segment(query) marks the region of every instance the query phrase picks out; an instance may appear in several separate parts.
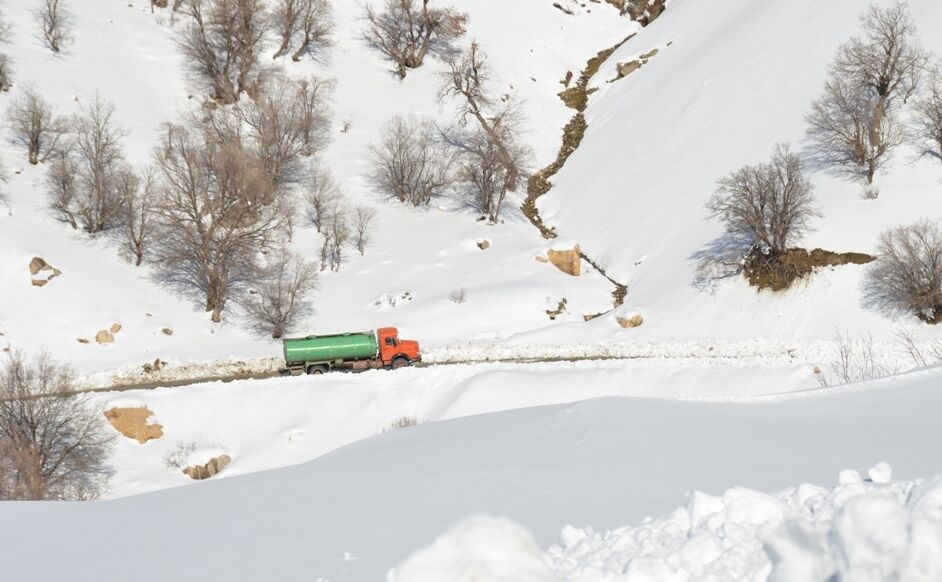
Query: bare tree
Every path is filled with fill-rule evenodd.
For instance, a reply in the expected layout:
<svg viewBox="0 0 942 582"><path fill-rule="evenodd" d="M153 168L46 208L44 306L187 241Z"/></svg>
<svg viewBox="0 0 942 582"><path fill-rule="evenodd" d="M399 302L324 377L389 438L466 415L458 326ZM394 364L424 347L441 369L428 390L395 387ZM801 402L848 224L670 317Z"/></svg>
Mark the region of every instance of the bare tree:
<svg viewBox="0 0 942 582"><path fill-rule="evenodd" d="M916 116L916 129L917 135L925 145L925 151L936 157L942 161L942 71L936 66L929 73L927 87L923 95L915 102Z"/></svg>
<svg viewBox="0 0 942 582"><path fill-rule="evenodd" d="M355 245L361 256L365 254L365 249L370 241L377 212L376 209L371 207L358 206L354 209L352 219Z"/></svg>
<svg viewBox="0 0 942 582"><path fill-rule="evenodd" d="M5 54L0 54L0 91L8 91L12 86L12 80L13 68L11 59Z"/></svg>
<svg viewBox="0 0 942 582"><path fill-rule="evenodd" d="M416 206L427 205L434 198L442 195L450 186L454 154L440 138L432 122L397 115L385 125L380 144L371 146L369 156L371 185L376 192Z"/></svg>
<svg viewBox="0 0 942 582"><path fill-rule="evenodd" d="M189 62L189 66L208 87L214 100L224 104L235 103L243 92L252 92L258 79L260 68L259 60L270 25L269 16L263 0L187 0L180 11L189 17L189 23L178 43Z"/></svg>
<svg viewBox="0 0 942 582"><path fill-rule="evenodd" d="M161 234L153 246L163 280L181 290L198 293L205 301L206 311L211 312L213 321L218 322L228 300L256 276L258 256L283 244L291 208L274 186L261 161L236 142L219 142L208 129L168 124L155 153L155 164L160 178L153 213Z"/></svg>
<svg viewBox="0 0 942 582"><path fill-rule="evenodd" d="M149 168L140 176L131 167L124 167L119 172L117 178L118 185L124 205L124 224L125 244L123 248L124 253L134 261L135 266L141 266L145 253L149 247L153 236L153 223L152 216L156 193L156 176L153 168Z"/></svg>
<svg viewBox="0 0 942 582"><path fill-rule="evenodd" d="M29 361L20 352L13 352L0 369L0 499L51 500L92 499L104 493L112 472L108 464L113 438L107 431L102 416L84 396L75 396L75 376L72 370L56 362L45 353Z"/></svg>
<svg viewBox="0 0 942 582"><path fill-rule="evenodd" d="M273 20L282 42L272 58L283 56L296 42L298 47L292 54L291 59L297 63L305 54L316 55L318 50L331 47L333 28L332 8L329 0L278 0L274 10Z"/></svg>
<svg viewBox="0 0 942 582"><path fill-rule="evenodd" d="M278 253L270 264L265 266L243 301L241 302L255 330L260 333L271 334L272 338L279 339L292 330L299 320L311 313L312 309L309 295L317 286L317 267L303 258L283 250Z"/></svg>
<svg viewBox="0 0 942 582"><path fill-rule="evenodd" d="M364 6L364 16L368 23L365 39L369 45L394 62L399 78L404 78L408 69L415 69L422 65L426 56L431 53L446 55L454 51L453 42L465 34L468 21L468 16L451 8L437 8L429 6L430 0L385 0L384 11L379 13L370 5Z"/></svg>
<svg viewBox="0 0 942 582"><path fill-rule="evenodd" d="M341 204L343 199L343 194L333 175L327 167L318 163L313 166L305 190L304 197L307 203L306 208L307 217L315 227L318 233L322 233L325 225Z"/></svg>
<svg viewBox="0 0 942 582"><path fill-rule="evenodd" d="M942 230L937 223L924 220L911 225L894 228L881 234L878 246L878 259L868 273L866 293L869 301L885 311L894 312L909 312L927 323L936 324L942 322Z"/></svg>
<svg viewBox="0 0 942 582"><path fill-rule="evenodd" d="M71 137L63 155L67 159L55 165L50 171L50 177L46 184L50 187L51 205L58 211L74 226L79 226L91 234L96 234L120 224L123 219L123 202L116 178L124 160L120 142L125 134L123 129L117 126L113 119L114 106L97 96L94 100L70 121ZM73 176L64 175L66 171L73 172Z"/></svg>
<svg viewBox="0 0 942 582"><path fill-rule="evenodd" d="M35 165L46 160L51 155L56 153L60 141L68 129L66 120L54 116L50 104L36 91L35 87L27 86L23 91L12 103L7 111L7 118L13 131L14 142L26 147L29 163Z"/></svg>
<svg viewBox="0 0 942 582"><path fill-rule="evenodd" d="M55 53L59 53L71 39L72 15L63 0L42 0L40 7L35 14L36 20L40 27L41 37L45 46Z"/></svg>
<svg viewBox="0 0 942 582"><path fill-rule="evenodd" d="M824 165L862 175L868 184L872 183L876 172L885 162L892 149L902 143L904 135L893 111L885 111L875 118L876 100L874 94L865 86L833 76L826 82L824 96L813 103L811 113L807 118L809 134L816 142L816 157Z"/></svg>
<svg viewBox="0 0 942 582"><path fill-rule="evenodd" d="M460 101L458 130L448 140L464 157L459 177L470 187L479 210L487 214L492 223L497 221L506 195L517 190L525 181L525 165L531 152L520 140L519 117L514 99L495 99L486 92L490 74L486 57L475 42L461 56L449 59L449 69L443 76L443 83L439 95L440 103L451 97L457 97ZM469 121L474 123L475 130L462 131Z"/></svg>
<svg viewBox="0 0 942 582"><path fill-rule="evenodd" d="M350 240L352 234L348 221L348 214L346 209L339 209L331 214L323 229L324 242L321 252L321 272L329 267L331 271L339 271L345 258L345 249Z"/></svg>
<svg viewBox="0 0 942 582"><path fill-rule="evenodd" d="M713 216L724 221L728 232L734 235L746 234L753 239L755 245L773 253L781 253L805 233L811 220L818 214L813 205L813 186L803 173L799 156L790 152L788 145L778 144L775 148L770 162L753 166L745 166L718 181L717 189L706 205Z"/></svg>

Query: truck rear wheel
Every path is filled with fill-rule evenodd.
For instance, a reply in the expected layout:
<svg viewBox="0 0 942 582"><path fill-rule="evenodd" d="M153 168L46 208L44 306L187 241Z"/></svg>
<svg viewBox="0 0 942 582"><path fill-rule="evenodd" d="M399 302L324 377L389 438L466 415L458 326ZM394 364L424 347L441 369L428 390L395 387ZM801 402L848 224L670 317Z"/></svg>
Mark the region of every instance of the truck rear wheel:
<svg viewBox="0 0 942 582"><path fill-rule="evenodd" d="M307 368L307 373L310 375L318 375L326 373L328 369L326 365L312 365Z"/></svg>
<svg viewBox="0 0 942 582"><path fill-rule="evenodd" d="M403 357L397 357L392 360L391 367L393 370L408 367L412 364L407 358Z"/></svg>

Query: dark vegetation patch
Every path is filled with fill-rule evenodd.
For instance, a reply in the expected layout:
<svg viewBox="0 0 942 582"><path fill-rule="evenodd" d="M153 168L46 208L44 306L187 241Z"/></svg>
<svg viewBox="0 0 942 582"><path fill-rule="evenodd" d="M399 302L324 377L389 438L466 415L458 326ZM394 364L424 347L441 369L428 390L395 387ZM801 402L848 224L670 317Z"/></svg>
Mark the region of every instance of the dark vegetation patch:
<svg viewBox="0 0 942 582"><path fill-rule="evenodd" d="M756 249L746 257L743 267L743 272L750 284L760 291L768 289L774 292L788 289L796 282L810 276L816 269L850 264L863 265L876 260L873 256L857 252L837 253L817 248L811 251L800 248L791 248L783 252L766 254Z"/></svg>

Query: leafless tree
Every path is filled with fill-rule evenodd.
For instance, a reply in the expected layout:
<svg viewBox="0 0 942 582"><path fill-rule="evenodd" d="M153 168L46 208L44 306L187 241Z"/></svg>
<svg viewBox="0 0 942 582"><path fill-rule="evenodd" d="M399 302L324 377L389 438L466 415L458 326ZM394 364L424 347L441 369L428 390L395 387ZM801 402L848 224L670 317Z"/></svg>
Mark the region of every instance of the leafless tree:
<svg viewBox="0 0 942 582"><path fill-rule="evenodd" d="M799 156L790 152L787 145L779 144L775 148L770 162L752 166L745 166L718 181L717 189L706 205L712 215L725 223L727 231L734 235L746 234L753 239L754 244L774 253L780 253L806 233L811 219L818 215L813 206L813 187L803 173Z"/></svg>
<svg viewBox="0 0 942 582"><path fill-rule="evenodd" d="M94 101L82 109L70 122L70 139L63 155L66 159L51 168L49 182L52 207L57 210L74 226L79 226L91 234L96 234L120 224L123 219L123 202L116 178L123 164L123 155L120 142L126 133L113 120L114 106L97 95ZM74 177L65 176L64 171L73 171Z"/></svg>
<svg viewBox="0 0 942 582"><path fill-rule="evenodd" d="M271 263L265 266L250 291L241 302L254 329L259 333L270 334L272 338L279 339L292 330L299 320L312 312L309 295L317 286L317 267L303 258L283 250L276 254Z"/></svg>
<svg viewBox="0 0 942 582"><path fill-rule="evenodd" d="M352 232L348 220L348 212L344 209L339 209L331 214L323 229L324 242L321 252L321 272L329 267L331 271L339 271L345 258L345 248L350 241Z"/></svg>
<svg viewBox="0 0 942 582"><path fill-rule="evenodd" d="M298 48L293 52L291 57L296 63L305 54L316 55L317 51L331 46L333 29L332 7L329 0L277 0L273 16L274 25L281 39L281 43L272 58L277 58L287 53L289 49L297 43Z"/></svg>
<svg viewBox="0 0 942 582"><path fill-rule="evenodd" d="M890 152L903 141L903 132L892 110L884 110L876 115L879 99L869 87L833 74L825 85L824 95L813 103L811 112L807 118L809 133L816 143L816 157L824 165L862 175L868 184L872 183L876 172L885 162Z"/></svg>
<svg viewBox="0 0 942 582"><path fill-rule="evenodd" d="M357 249L361 256L364 255L366 247L370 241L372 235L373 227L377 214L376 209L371 207L357 206L353 212L352 220L354 235L354 242Z"/></svg>
<svg viewBox="0 0 942 582"><path fill-rule="evenodd" d="M937 223L925 220L910 225L894 228L881 234L878 247L878 259L868 273L866 294L870 302L886 311L895 312L909 312L927 323L936 324L942 322L942 230Z"/></svg>
<svg viewBox="0 0 942 582"><path fill-rule="evenodd" d="M245 286L256 274L258 257L263 253L272 251L283 244L291 207L273 185L261 161L236 142L220 142L205 128L168 124L154 155L159 181L153 215L159 228L159 242L153 245L163 280L184 291L197 292L205 301L206 311L211 312L213 321L220 321L222 312L231 296Z"/></svg>
<svg viewBox="0 0 942 582"><path fill-rule="evenodd" d="M903 328L899 328L895 334L897 343L902 351L912 359L914 366L919 367L923 367L942 362L942 341L938 340L933 340L927 345L918 343L911 332Z"/></svg>
<svg viewBox="0 0 942 582"><path fill-rule="evenodd" d="M415 69L422 65L426 56L431 53L446 55L454 50L453 43L465 34L468 21L468 16L451 8L437 8L429 6L431 0L385 0L383 13L379 13L370 5L364 6L364 16L368 23L365 39L369 45L394 62L399 78L404 78L408 69Z"/></svg>
<svg viewBox="0 0 942 582"><path fill-rule="evenodd" d="M306 202L306 213L309 220L315 227L318 233L322 233L325 225L336 211L337 207L341 205L343 198L342 192L333 175L327 167L318 163L313 166L307 183L305 187L304 197Z"/></svg>
<svg viewBox="0 0 942 582"><path fill-rule="evenodd" d="M74 372L42 353L30 361L19 352L12 352L0 370L0 499L45 500L92 499L105 492L111 473L108 463L113 439L104 425L103 417L84 396L74 396L75 384Z"/></svg>
<svg viewBox="0 0 942 582"><path fill-rule="evenodd" d="M154 168L148 168L141 176L130 167L126 166L119 171L117 178L118 187L121 192L121 198L124 203L124 224L125 244L123 248L124 253L134 262L135 266L140 266L149 247L153 236L153 207L156 195L156 178Z"/></svg>
<svg viewBox="0 0 942 582"><path fill-rule="evenodd" d="M329 100L334 86L332 82L318 79L292 80L277 75L264 84L264 88L254 99L241 102L232 110L216 111L215 116L235 115L235 121L224 125L233 128L230 132L239 132L244 127L248 134L238 138L255 151L276 187L280 188L292 183L297 183L302 178L301 159L318 153L328 143L331 114Z"/></svg>
<svg viewBox="0 0 942 582"><path fill-rule="evenodd" d="M531 152L520 140L519 117L514 99L496 99L487 93L490 70L486 57L477 44L473 42L468 51L448 60L449 69L443 76L443 82L439 95L440 103L453 96L460 100L458 130L451 133L450 144L458 149L463 158L459 177L470 186L479 210L487 214L492 222L497 222L506 194L517 191L525 181L525 165ZM470 121L476 127L469 131L464 129Z"/></svg>
<svg viewBox="0 0 942 582"><path fill-rule="evenodd" d="M11 59L5 54L0 54L0 91L8 91L12 86L12 80L13 68Z"/></svg>
<svg viewBox="0 0 942 582"><path fill-rule="evenodd" d="M942 71L936 66L929 72L927 86L924 92L915 103L916 114L916 129L917 135L925 145L926 152L936 157L942 161Z"/></svg>
<svg viewBox="0 0 942 582"><path fill-rule="evenodd" d="M26 147L29 163L34 165L45 161L51 155L57 152L59 143L68 128L66 120L54 116L50 105L37 91L34 87L28 86L23 89L22 94L15 98L7 111L7 118L13 131L14 142Z"/></svg>
<svg viewBox="0 0 942 582"><path fill-rule="evenodd" d="M189 24L178 42L192 69L209 88L213 99L223 104L235 103L243 92L252 92L258 79L260 68L259 60L270 25L269 15L263 0L187 0L180 11L189 17Z"/></svg>
<svg viewBox="0 0 942 582"><path fill-rule="evenodd" d="M434 198L443 194L451 185L454 156L451 150L439 137L437 130L431 122L397 115L384 127L380 144L371 146L369 156L371 185L376 192L416 206L427 205Z"/></svg>
<svg viewBox="0 0 942 582"><path fill-rule="evenodd" d="M42 0L40 7L36 12L36 19L40 27L41 37L45 46L55 53L59 53L71 39L72 15L63 0Z"/></svg>

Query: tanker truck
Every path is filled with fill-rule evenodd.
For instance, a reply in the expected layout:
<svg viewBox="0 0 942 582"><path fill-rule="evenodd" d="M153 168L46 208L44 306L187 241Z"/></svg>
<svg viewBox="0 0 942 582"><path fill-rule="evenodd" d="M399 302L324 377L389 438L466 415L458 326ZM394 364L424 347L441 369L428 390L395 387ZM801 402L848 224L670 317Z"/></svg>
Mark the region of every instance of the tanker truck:
<svg viewBox="0 0 942 582"><path fill-rule="evenodd" d="M292 375L309 374L322 374L335 369L359 371L382 368L395 369L406 367L421 361L419 342L411 340L399 340L397 328L385 327L374 331L328 335L313 335L301 338L288 338L283 340L283 350L287 369Z"/></svg>

